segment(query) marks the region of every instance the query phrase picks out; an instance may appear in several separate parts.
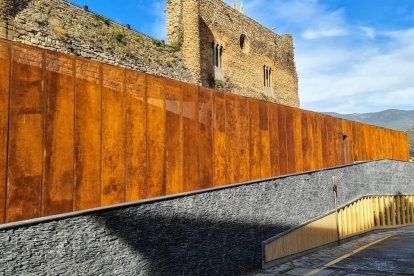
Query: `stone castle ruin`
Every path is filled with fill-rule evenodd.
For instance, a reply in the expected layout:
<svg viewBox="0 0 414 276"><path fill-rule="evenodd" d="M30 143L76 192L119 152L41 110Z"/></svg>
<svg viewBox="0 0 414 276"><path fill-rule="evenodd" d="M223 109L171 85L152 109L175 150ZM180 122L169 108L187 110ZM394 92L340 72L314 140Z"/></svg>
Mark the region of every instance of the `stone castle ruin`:
<svg viewBox="0 0 414 276"><path fill-rule="evenodd" d="M128 25L124 26L92 12L86 7L81 8L62 0L0 0L0 37L48 49L54 51L71 54L156 75L162 76L255 98L292 106L299 108L298 83L294 60L294 49L291 35L278 35L246 16L241 12L219 0L167 0L166 6L167 28L167 44L131 29Z"/></svg>

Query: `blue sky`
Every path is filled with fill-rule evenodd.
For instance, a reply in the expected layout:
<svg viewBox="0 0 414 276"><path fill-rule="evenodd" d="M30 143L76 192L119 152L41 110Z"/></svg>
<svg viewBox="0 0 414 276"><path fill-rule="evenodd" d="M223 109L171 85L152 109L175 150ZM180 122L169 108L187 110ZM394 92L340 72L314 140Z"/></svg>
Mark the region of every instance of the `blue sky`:
<svg viewBox="0 0 414 276"><path fill-rule="evenodd" d="M243 0L245 14L280 34L290 33L294 35L295 58L299 79L299 91L302 108L318 111L335 111L344 113L372 112L392 108L414 110L414 1L408 0ZM165 39L165 0L144 1L140 0L75 0L78 5L88 5L91 10L100 13L156 38ZM233 0L224 0L232 6Z"/></svg>

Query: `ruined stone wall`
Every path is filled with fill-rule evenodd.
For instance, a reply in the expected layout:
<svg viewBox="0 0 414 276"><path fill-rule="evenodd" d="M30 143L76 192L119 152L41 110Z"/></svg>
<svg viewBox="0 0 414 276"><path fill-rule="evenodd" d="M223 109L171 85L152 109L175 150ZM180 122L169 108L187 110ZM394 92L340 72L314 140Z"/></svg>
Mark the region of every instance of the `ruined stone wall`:
<svg viewBox="0 0 414 276"><path fill-rule="evenodd" d="M167 47L162 42L132 30L99 15L84 10L61 0L0 0L0 37L44 48L63 53L67 53L111 64L192 83L197 83L193 77L177 47Z"/></svg>
<svg viewBox="0 0 414 276"><path fill-rule="evenodd" d="M199 31L186 32L186 26L192 25L194 11L188 14L184 8L188 1L178 0L167 0L167 33L169 37L168 42L173 43L179 40L179 34L183 35L183 41L193 41L199 38L200 48L200 56L185 54L194 49L181 48L189 64L200 65L201 69L200 82L205 86L213 85L224 90L247 96L271 101L295 107L299 107L298 82L294 59L294 51L292 35L278 35L219 0L196 0L199 4ZM222 63L222 71L225 76L218 80L212 62L212 42L217 42L223 46ZM264 64L272 68L271 89L265 93L263 69ZM246 39L244 49L240 47L240 35L245 35Z"/></svg>

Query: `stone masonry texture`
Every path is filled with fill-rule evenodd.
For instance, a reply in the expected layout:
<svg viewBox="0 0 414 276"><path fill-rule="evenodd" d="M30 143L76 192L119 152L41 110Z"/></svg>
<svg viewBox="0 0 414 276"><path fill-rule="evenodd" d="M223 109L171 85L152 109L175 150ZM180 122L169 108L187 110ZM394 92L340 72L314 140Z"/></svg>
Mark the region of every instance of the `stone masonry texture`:
<svg viewBox="0 0 414 276"><path fill-rule="evenodd" d="M261 269L261 241L333 210L332 185L332 176L337 176L339 206L364 195L414 194L414 164L387 160L382 160L267 180L161 200L155 200L93 213L34 224L10 226L0 229L0 275L201 275L233 275L248 274Z"/></svg>
<svg viewBox="0 0 414 276"><path fill-rule="evenodd" d="M213 87L237 94L287 105L299 108L298 81L294 60L293 40L291 35L279 35L268 29L219 0L166 0L167 30L167 45L155 39L130 29L97 14L86 11L63 0L0 0L0 37L40 47L54 51L70 54L160 76L200 85ZM220 43L223 47L221 80L216 80L212 60L212 42ZM272 68L271 89L265 92L263 68L264 64ZM241 34L246 37L245 47L241 50L240 43Z"/></svg>

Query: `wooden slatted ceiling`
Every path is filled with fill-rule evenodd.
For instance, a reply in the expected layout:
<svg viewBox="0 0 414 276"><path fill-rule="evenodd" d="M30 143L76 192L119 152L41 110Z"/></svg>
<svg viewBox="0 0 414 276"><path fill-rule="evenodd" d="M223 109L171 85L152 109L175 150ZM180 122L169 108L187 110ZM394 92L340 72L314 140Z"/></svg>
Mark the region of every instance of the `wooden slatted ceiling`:
<svg viewBox="0 0 414 276"><path fill-rule="evenodd" d="M407 161L408 157L407 135L399 132L339 119L312 112L229 94L82 59L7 42L0 41L0 84L0 132L0 223L9 222L114 204L234 183L340 165L357 161L387 158Z"/></svg>

